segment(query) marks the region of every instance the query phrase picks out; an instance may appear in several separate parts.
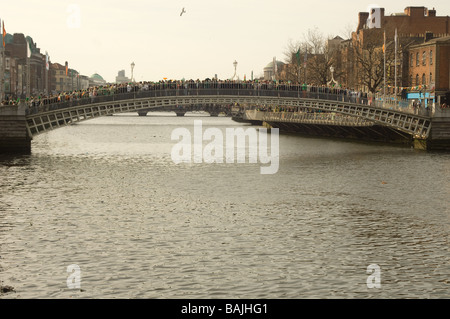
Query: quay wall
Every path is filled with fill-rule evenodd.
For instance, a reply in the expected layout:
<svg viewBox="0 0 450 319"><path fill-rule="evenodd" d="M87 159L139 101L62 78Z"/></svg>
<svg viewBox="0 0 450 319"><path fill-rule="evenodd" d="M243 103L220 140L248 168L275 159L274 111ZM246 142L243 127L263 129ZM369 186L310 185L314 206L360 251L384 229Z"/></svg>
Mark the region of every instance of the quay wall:
<svg viewBox="0 0 450 319"><path fill-rule="evenodd" d="M14 105L8 106L0 106L0 154L31 154L31 138L28 133L25 112L26 106L22 104L18 106Z"/></svg>

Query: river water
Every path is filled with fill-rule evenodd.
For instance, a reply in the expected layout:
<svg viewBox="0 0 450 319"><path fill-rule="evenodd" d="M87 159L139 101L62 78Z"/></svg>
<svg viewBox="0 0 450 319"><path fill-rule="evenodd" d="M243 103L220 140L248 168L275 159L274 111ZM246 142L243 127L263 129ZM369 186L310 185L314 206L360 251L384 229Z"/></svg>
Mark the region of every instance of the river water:
<svg viewBox="0 0 450 319"><path fill-rule="evenodd" d="M99 118L39 135L32 142L32 156L0 157L0 284L14 287L15 292L1 295L0 298L257 298L287 299L320 298L450 298L449 238L450 234L450 154L417 151L410 148L295 136L279 135L279 171L272 175L260 175L261 164L175 164L170 155L175 142L170 139L175 128L193 129L194 120L203 120L203 126L222 129L245 126L224 117L213 118L192 115L181 118L151 112L146 118L131 114ZM367 281L375 283L368 265L377 265L380 286L370 288ZM78 283L82 289L69 289L68 277ZM71 264L79 267L76 278L67 269Z"/></svg>

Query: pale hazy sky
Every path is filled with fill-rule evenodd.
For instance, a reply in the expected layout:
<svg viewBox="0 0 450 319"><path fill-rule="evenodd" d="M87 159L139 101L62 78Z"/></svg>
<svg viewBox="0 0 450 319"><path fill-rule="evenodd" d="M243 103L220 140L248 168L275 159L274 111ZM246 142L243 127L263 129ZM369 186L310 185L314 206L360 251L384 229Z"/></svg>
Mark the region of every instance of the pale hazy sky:
<svg viewBox="0 0 450 319"><path fill-rule="evenodd" d="M289 42L302 40L306 31L316 27L326 36L344 35L350 25L355 30L359 12L366 11L369 5L376 4L385 8L386 14L401 12L408 6L436 7L438 17L450 15L450 0L423 1L409 0L387 1L333 0L317 1L283 0L111 0L15 0L2 3L0 7L0 18L4 19L7 33L22 33L31 36L43 53L48 52L52 61L63 64L67 60L71 67L89 76L97 72L108 81L114 81L118 71L124 69L129 78L131 71L130 62L135 62L134 79L156 81L164 78L175 79L198 79L212 78L216 73L220 79L231 78L234 73L233 61L238 61L237 71L241 79L246 75L249 80L252 70L255 77L262 75L264 67L275 57L282 62L285 58L284 53ZM180 17L183 6L187 12Z"/></svg>

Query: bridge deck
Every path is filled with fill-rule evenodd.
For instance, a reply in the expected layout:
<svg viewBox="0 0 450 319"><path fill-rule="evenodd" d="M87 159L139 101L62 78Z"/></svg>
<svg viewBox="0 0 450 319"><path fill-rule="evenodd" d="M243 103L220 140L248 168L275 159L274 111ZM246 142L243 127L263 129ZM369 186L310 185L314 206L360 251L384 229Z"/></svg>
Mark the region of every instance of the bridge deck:
<svg viewBox="0 0 450 319"><path fill-rule="evenodd" d="M398 105L383 104L376 100L360 98L350 95L319 92L308 92L289 89L263 90L256 86L251 88L218 88L143 90L134 92L76 99L64 103L32 105L27 109L26 117L30 136L37 134L69 124L111 114L127 112L137 112L141 110L159 108L178 108L182 109L188 106L218 106L228 105L239 106L239 113L243 116L242 110L283 107L293 115L280 115L270 114L272 121L292 121L301 120L295 114L304 110L316 111L339 114L356 118L362 121L375 123L392 127L420 138L427 138L431 128L431 120L428 110L421 110L419 115L416 110Z"/></svg>

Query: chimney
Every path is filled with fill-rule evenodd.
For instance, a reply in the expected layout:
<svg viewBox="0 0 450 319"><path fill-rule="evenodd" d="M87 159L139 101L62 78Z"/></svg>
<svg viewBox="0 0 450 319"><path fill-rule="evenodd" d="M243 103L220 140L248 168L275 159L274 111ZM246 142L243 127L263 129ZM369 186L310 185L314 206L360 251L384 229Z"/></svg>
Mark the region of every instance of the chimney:
<svg viewBox="0 0 450 319"><path fill-rule="evenodd" d="M429 40L433 39L433 33L429 31L426 31L425 33L425 37L424 42L428 42Z"/></svg>
<svg viewBox="0 0 450 319"><path fill-rule="evenodd" d="M413 18L420 18L426 16L426 8L424 7L409 7L405 8L405 14Z"/></svg>
<svg viewBox="0 0 450 319"><path fill-rule="evenodd" d="M13 38L13 43L16 44L25 44L26 42L24 34L20 33L14 33Z"/></svg>
<svg viewBox="0 0 450 319"><path fill-rule="evenodd" d="M358 31L365 28L366 26L367 20L369 17L369 13L367 12L360 12L359 15L359 19L357 31Z"/></svg>

